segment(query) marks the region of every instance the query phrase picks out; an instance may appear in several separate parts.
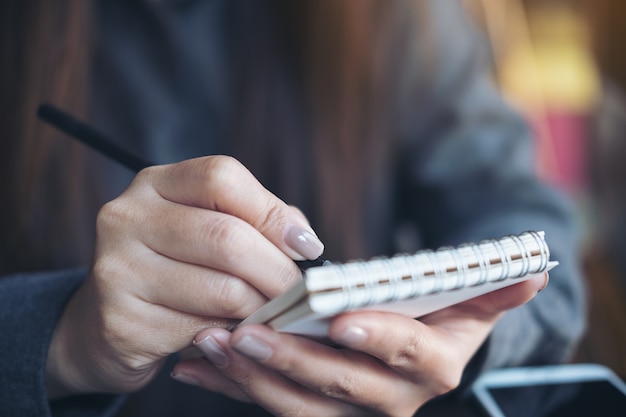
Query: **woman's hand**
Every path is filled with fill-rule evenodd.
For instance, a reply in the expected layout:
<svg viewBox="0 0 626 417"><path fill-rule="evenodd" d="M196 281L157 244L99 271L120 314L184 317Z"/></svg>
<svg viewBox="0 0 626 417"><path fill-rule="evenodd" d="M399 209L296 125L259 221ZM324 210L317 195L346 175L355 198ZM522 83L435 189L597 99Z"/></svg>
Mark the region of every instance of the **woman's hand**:
<svg viewBox="0 0 626 417"><path fill-rule="evenodd" d="M96 248L92 267L86 280L72 297L55 331L47 363L47 377L50 396L87 392L128 392L144 386L156 373L165 357L188 346L200 329L226 327L243 318L302 277L293 259L314 259L322 253L323 247L301 214L267 191L240 163L229 157L216 156L196 159L172 165L152 167L140 172L130 186L120 197L104 206L98 215Z"/></svg>
<svg viewBox="0 0 626 417"><path fill-rule="evenodd" d="M335 416L358 415L410 416L427 401L456 387L466 365L485 339L502 313L528 301L548 283L547 274L428 315L418 321L396 314L369 311L346 313L333 320L329 330L330 338L347 349L333 348L299 336L277 333L262 325L243 326L231 333L223 329L210 329L199 332L194 344L201 349L208 360L200 359L185 360L176 365L172 375L176 379L222 393L235 399L257 403L274 414L285 416Z"/></svg>

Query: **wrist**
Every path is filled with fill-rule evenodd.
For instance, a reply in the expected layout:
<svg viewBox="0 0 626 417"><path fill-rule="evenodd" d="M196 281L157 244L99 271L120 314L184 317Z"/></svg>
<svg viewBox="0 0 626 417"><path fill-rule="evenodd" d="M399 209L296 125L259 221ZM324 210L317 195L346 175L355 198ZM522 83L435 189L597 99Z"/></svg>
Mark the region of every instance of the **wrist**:
<svg viewBox="0 0 626 417"><path fill-rule="evenodd" d="M83 290L82 286L72 297L63 312L53 332L46 362L46 387L49 399L54 399L72 395L88 393L98 391L89 388L87 377L81 370L90 369L80 364L85 361L83 356L87 350L87 337L80 337L82 325L81 321L85 318L86 310L77 305L79 293ZM74 342L80 340L79 345Z"/></svg>
<svg viewBox="0 0 626 417"><path fill-rule="evenodd" d="M45 374L46 378L46 387L49 399L55 399L75 394L80 391L70 381L75 378L70 378L74 364L66 358L70 355L67 354L68 344L64 335L64 324L66 320L67 308L58 323L54 331L51 341L46 362Z"/></svg>

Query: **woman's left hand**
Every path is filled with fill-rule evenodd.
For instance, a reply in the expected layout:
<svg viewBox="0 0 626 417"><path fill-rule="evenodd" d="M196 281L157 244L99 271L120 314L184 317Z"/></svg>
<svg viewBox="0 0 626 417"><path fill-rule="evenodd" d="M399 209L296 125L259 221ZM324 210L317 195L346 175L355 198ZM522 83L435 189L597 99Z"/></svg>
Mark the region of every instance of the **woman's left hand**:
<svg viewBox="0 0 626 417"><path fill-rule="evenodd" d="M331 416L364 415L411 416L427 401L458 386L464 368L488 335L503 312L529 301L546 285L548 278L546 274L431 314L418 320L391 313L364 311L341 314L331 322L329 337L344 348L334 348L303 337L280 333L261 325L242 326L232 333L218 328L204 330L197 335L195 343L207 359L188 359L177 364L173 372L174 378L213 391L220 392L234 399L257 403L275 415L292 416Z"/></svg>

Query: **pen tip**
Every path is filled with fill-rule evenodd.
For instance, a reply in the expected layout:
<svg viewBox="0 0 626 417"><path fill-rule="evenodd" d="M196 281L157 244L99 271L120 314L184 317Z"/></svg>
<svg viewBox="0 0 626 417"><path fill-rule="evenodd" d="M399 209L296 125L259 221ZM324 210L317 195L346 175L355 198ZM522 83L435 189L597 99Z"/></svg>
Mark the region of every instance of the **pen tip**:
<svg viewBox="0 0 626 417"><path fill-rule="evenodd" d="M317 267L327 265L331 263L326 259L322 257L318 257L317 259L311 260L295 261L295 262L301 270L305 270L313 267Z"/></svg>

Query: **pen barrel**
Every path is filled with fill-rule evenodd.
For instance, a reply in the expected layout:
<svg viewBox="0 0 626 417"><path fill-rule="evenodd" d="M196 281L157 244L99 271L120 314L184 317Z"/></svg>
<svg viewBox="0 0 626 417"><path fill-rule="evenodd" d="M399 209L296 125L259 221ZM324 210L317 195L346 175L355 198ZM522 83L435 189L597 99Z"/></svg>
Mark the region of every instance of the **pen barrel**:
<svg viewBox="0 0 626 417"><path fill-rule="evenodd" d="M155 164L142 158L115 144L112 140L88 125L78 120L66 113L49 104L42 104L38 109L37 113L40 118L54 126L63 132L105 155L123 165L136 172Z"/></svg>

